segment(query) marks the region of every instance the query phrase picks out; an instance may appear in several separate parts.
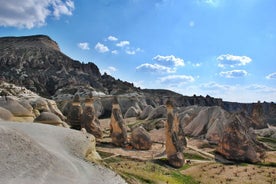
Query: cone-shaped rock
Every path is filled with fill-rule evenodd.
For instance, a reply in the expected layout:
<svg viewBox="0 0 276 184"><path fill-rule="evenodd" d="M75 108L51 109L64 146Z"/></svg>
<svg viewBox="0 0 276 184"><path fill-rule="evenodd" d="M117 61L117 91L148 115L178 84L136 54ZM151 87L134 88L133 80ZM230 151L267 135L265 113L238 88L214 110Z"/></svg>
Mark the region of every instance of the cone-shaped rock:
<svg viewBox="0 0 276 184"><path fill-rule="evenodd" d="M179 126L179 121L176 115L175 114L174 115L172 102L169 99L166 104L167 110L167 121L165 125L166 139L166 152L169 164L173 166L174 167L179 168L183 166L184 162L184 158L183 153L184 147L186 144L186 142L184 134L182 130Z"/></svg>
<svg viewBox="0 0 276 184"><path fill-rule="evenodd" d="M78 94L77 93L74 97L73 102L72 101L70 108L69 106L68 116L67 114L68 122L71 126L71 128L79 130L81 129L81 124L82 112L83 112L80 102L80 98Z"/></svg>
<svg viewBox="0 0 276 184"><path fill-rule="evenodd" d="M150 149L152 145L152 141L149 133L141 126L136 128L132 131L131 136L130 142L133 147L138 150L148 150Z"/></svg>
<svg viewBox="0 0 276 184"><path fill-rule="evenodd" d="M85 106L83 111L81 124L81 128L85 128L87 132L92 134L93 135L97 138L101 138L102 136L102 132L100 127L100 123L96 115L95 108L94 109L93 98L91 94L88 99L87 97L85 101Z"/></svg>
<svg viewBox="0 0 276 184"><path fill-rule="evenodd" d="M256 163L261 161L262 157L264 157L264 151L261 147L260 143L256 141L255 136L252 135L252 134L244 125L241 121L239 117L233 114L230 118L228 125L227 123L226 125L222 135L221 140L220 140L216 151L227 159L232 161L243 162Z"/></svg>
<svg viewBox="0 0 276 184"><path fill-rule="evenodd" d="M112 141L113 144L117 146L124 146L127 142L127 129L122 115L121 110L119 105L118 100L115 96L113 102L112 107L112 111L110 125L110 134Z"/></svg>

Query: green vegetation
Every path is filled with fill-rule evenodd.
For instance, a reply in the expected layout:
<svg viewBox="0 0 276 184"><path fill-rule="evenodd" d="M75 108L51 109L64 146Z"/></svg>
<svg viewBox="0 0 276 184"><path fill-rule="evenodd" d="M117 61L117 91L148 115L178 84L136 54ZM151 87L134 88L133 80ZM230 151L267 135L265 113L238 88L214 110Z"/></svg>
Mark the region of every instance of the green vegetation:
<svg viewBox="0 0 276 184"><path fill-rule="evenodd" d="M186 159L201 160L208 160L202 156L198 154L195 154L184 152L184 158Z"/></svg>
<svg viewBox="0 0 276 184"><path fill-rule="evenodd" d="M170 166L166 165L166 159L159 160L151 162L152 161L142 161L134 159L127 158L120 156L112 157L112 155L102 152L98 153L104 158L104 162L125 179L129 183L139 183L143 184L146 183L153 184L157 183L186 184L194 184L199 183L190 176L187 176L180 173L182 170L186 169L190 166L185 164L182 168L178 169L171 168Z"/></svg>

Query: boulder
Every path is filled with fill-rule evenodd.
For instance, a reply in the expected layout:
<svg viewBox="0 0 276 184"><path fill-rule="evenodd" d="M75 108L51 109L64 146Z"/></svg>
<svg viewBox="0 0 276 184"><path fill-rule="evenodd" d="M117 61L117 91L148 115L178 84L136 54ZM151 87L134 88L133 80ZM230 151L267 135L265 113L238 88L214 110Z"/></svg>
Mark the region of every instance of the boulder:
<svg viewBox="0 0 276 184"><path fill-rule="evenodd" d="M34 122L40 123L53 125L58 126L67 127L69 126L58 117L58 116L51 112L42 112L38 117L34 119Z"/></svg>
<svg viewBox="0 0 276 184"><path fill-rule="evenodd" d="M95 109L93 103L93 98L91 95L90 97L85 99L85 104L82 116L81 125L82 128L85 128L87 132L92 134L93 135L97 138L102 138L103 134L101 129L100 127L100 123L96 115Z"/></svg>
<svg viewBox="0 0 276 184"><path fill-rule="evenodd" d="M77 93L74 97L73 102L72 102L70 107L69 108L68 114L67 116L68 122L71 126L71 128L79 130L81 129L81 120L83 111L82 107L80 103L80 98L78 94Z"/></svg>
<svg viewBox="0 0 276 184"><path fill-rule="evenodd" d="M149 133L141 126L134 129L131 134L130 142L133 147L138 150L148 150L150 149L152 145L152 141Z"/></svg>
<svg viewBox="0 0 276 184"><path fill-rule="evenodd" d="M112 141L113 144L117 146L121 146L124 147L127 143L127 128L125 124L125 122L122 116L122 115L118 101L116 97L114 97L112 107L112 111L110 123L110 134Z"/></svg>
<svg viewBox="0 0 276 184"><path fill-rule="evenodd" d="M233 114L229 119L229 121L226 125L223 132L222 136L218 144L216 151L224 157L229 160L239 162L257 163L261 161L265 154L264 150L262 149L262 145L256 140L254 135L251 134L253 133L248 131L250 130L244 126L240 119L237 115Z"/></svg>
<svg viewBox="0 0 276 184"><path fill-rule="evenodd" d="M174 115L172 102L169 99L166 104L167 110L167 121L165 125L166 143L166 151L167 157L169 164L173 166L174 167L179 168L183 166L184 162L184 158L183 154L184 148L187 145L184 133L181 128L177 116L178 115Z"/></svg>

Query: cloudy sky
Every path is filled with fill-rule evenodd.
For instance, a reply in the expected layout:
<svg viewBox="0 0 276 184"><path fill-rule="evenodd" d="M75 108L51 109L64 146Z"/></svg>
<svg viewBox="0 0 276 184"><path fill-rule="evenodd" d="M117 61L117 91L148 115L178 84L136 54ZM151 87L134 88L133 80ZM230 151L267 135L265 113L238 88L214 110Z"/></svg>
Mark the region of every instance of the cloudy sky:
<svg viewBox="0 0 276 184"><path fill-rule="evenodd" d="M0 36L16 36L38 34L45 34L57 41L62 51L72 58L84 62L94 62L99 68L102 73L106 72L116 78L133 83L141 88L168 89L178 92L184 95L208 95L221 98L227 101L249 102L264 101L271 102L276 100L276 0L270 0L123 0L95 0L91 1L85 0L0 0Z"/></svg>

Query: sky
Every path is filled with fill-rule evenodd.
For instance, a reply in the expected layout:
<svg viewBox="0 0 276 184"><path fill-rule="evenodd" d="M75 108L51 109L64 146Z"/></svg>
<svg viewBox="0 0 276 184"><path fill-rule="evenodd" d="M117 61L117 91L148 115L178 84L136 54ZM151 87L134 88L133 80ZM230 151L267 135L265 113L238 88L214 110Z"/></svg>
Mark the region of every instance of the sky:
<svg viewBox="0 0 276 184"><path fill-rule="evenodd" d="M93 62L98 66L102 74L107 73L120 80L131 82L137 87L155 89L168 89L190 97L195 94L204 96L208 95L228 101L241 102L255 102L259 101L276 102L276 0L270 0L90 0L0 0L0 36L22 36L40 34L48 35L59 44L61 51L73 59L78 60L84 63Z"/></svg>

